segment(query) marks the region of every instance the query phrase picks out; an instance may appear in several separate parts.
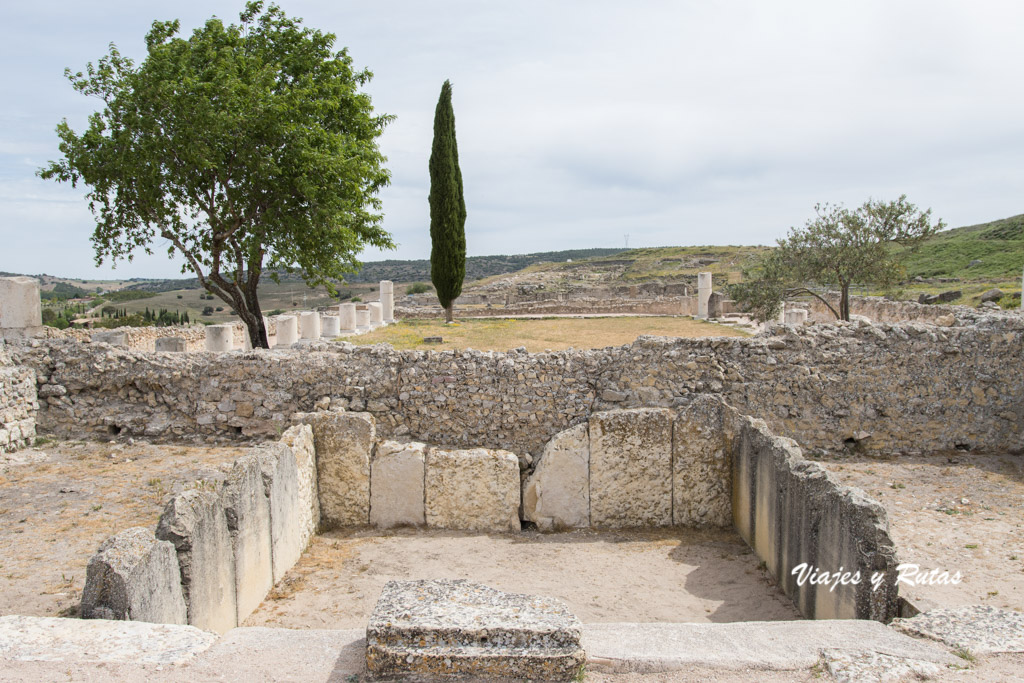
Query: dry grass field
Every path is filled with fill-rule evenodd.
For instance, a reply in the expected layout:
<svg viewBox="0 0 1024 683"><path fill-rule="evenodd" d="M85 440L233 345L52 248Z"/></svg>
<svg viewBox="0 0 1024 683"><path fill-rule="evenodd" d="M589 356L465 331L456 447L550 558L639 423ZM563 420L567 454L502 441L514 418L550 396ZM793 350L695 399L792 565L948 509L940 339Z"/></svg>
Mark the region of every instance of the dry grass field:
<svg viewBox="0 0 1024 683"><path fill-rule="evenodd" d="M686 317L623 316L594 318L485 319L465 319L446 326L442 320L405 320L363 335L347 338L353 343L363 345L387 343L398 349L474 349L482 351L503 351L524 346L529 352L554 351L570 348L591 349L632 343L639 335L653 335L679 337L748 336L745 332L726 326L696 320ZM423 338L442 337L442 343L425 343Z"/></svg>

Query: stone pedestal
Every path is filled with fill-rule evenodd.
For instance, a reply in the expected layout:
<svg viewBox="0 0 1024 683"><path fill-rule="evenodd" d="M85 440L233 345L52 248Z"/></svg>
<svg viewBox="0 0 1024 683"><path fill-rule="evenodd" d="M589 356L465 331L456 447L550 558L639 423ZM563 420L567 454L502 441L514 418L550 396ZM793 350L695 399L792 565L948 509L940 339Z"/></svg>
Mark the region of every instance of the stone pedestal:
<svg viewBox="0 0 1024 683"><path fill-rule="evenodd" d="M0 338L18 339L38 336L42 331L40 292L40 286L37 279L21 276L0 278Z"/></svg>
<svg viewBox="0 0 1024 683"><path fill-rule="evenodd" d="M798 325L802 325L806 323L808 316L808 311L804 309L792 309L785 312L784 320L785 324Z"/></svg>
<svg viewBox="0 0 1024 683"><path fill-rule="evenodd" d="M233 347L233 326L228 324L223 324L219 325L211 325L206 327L205 350L215 352L222 352L231 351Z"/></svg>
<svg viewBox="0 0 1024 683"><path fill-rule="evenodd" d="M124 331L118 330L100 330L92 333L90 336L92 343L106 343L112 346L126 346L126 335Z"/></svg>
<svg viewBox="0 0 1024 683"><path fill-rule="evenodd" d="M365 331L370 329L370 313L368 309L359 309L357 308L355 312L356 314L356 331Z"/></svg>
<svg viewBox="0 0 1024 683"><path fill-rule="evenodd" d="M344 303L339 305L339 324L342 332L353 332L356 328L356 305L353 303Z"/></svg>
<svg viewBox="0 0 1024 683"><path fill-rule="evenodd" d="M275 347L285 348L289 347L298 340L298 328L297 319L293 316L280 316L277 320L277 337Z"/></svg>
<svg viewBox="0 0 1024 683"><path fill-rule="evenodd" d="M328 339L332 339L338 336L341 331L339 318L337 316L329 315L323 315L321 318L321 337Z"/></svg>
<svg viewBox="0 0 1024 683"><path fill-rule="evenodd" d="M186 343L184 339L180 337L164 337L155 339L155 350L158 352L186 352Z"/></svg>
<svg viewBox="0 0 1024 683"><path fill-rule="evenodd" d="M704 319L708 318L708 305L712 290L712 273L708 272L698 273L698 318Z"/></svg>
<svg viewBox="0 0 1024 683"><path fill-rule="evenodd" d="M380 302L372 302L368 304L369 318L369 323L371 328L376 328L383 325L383 308Z"/></svg>
<svg viewBox="0 0 1024 683"><path fill-rule="evenodd" d="M301 338L305 340L319 340L321 332L320 327L320 315L316 312L302 312L300 318L300 328Z"/></svg>
<svg viewBox="0 0 1024 683"><path fill-rule="evenodd" d="M382 280L380 283L380 300L383 310L383 321L386 323L394 322L394 286L392 281Z"/></svg>

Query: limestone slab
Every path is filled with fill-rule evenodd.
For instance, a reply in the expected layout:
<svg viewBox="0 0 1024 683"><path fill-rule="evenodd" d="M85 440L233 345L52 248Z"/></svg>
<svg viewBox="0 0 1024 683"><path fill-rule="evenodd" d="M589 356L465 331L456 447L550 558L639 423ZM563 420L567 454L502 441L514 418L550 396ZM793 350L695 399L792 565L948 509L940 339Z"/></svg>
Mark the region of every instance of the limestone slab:
<svg viewBox="0 0 1024 683"><path fill-rule="evenodd" d="M321 521L322 526L327 529L343 526L366 525L369 521L370 487L370 459L376 435L375 420L371 414L336 411L298 414L296 420L305 422L311 426L315 445Z"/></svg>
<svg viewBox="0 0 1024 683"><path fill-rule="evenodd" d="M340 322L338 316L330 315L323 315L321 318L321 336L326 339L332 339L338 336L341 331Z"/></svg>
<svg viewBox="0 0 1024 683"><path fill-rule="evenodd" d="M1024 614L987 605L972 605L962 607L933 609L908 619L894 619L891 625L895 629L912 636L932 639L954 648L966 650L974 654L1009 652L1024 652Z"/></svg>
<svg viewBox="0 0 1024 683"><path fill-rule="evenodd" d="M506 451L485 449L451 450L431 448L427 456L425 484L426 525L437 528L488 531L520 531L520 522L518 514L520 498L519 464L517 456Z"/></svg>
<svg viewBox="0 0 1024 683"><path fill-rule="evenodd" d="M389 323L394 321L394 285L392 281L386 280L381 280L379 286L379 297L382 307L382 315L384 323Z"/></svg>
<svg viewBox="0 0 1024 683"><path fill-rule="evenodd" d="M370 515L370 524L379 528L390 528L398 526L419 526L425 524L424 483L425 462L427 447L421 443L400 443L392 441L384 441L377 445L371 468Z"/></svg>
<svg viewBox="0 0 1024 683"><path fill-rule="evenodd" d="M22 276L0 277L0 338L8 338L15 339L36 336L42 331L40 291L40 282L34 278Z"/></svg>
<svg viewBox="0 0 1024 683"><path fill-rule="evenodd" d="M89 561L81 603L81 614L84 619L104 619L176 624L187 624L187 613L181 585L181 576L175 546L167 541L157 540L152 531L141 527L133 527L107 539Z"/></svg>
<svg viewBox="0 0 1024 683"><path fill-rule="evenodd" d="M299 511L300 544L304 549L320 526L320 511L316 464L316 455L312 428L308 425L293 425L282 434L280 441L291 449L296 462Z"/></svg>
<svg viewBox="0 0 1024 683"><path fill-rule="evenodd" d="M286 316L278 316L276 320L276 348L285 348L289 347L298 341L298 321L296 317L288 315Z"/></svg>
<svg viewBox="0 0 1024 683"><path fill-rule="evenodd" d="M732 462L729 447L732 441L731 411L716 398L701 396L679 411L673 423L673 525L697 528L730 526L732 520L731 497Z"/></svg>
<svg viewBox="0 0 1024 683"><path fill-rule="evenodd" d="M155 340L155 351L160 352L175 352L179 353L187 350L185 338L180 337L160 337Z"/></svg>
<svg viewBox="0 0 1024 683"><path fill-rule="evenodd" d="M590 500L591 522L593 526L614 528L652 526L667 526L672 524L672 412L666 409L642 408L594 413L589 420L590 446Z"/></svg>
<svg viewBox="0 0 1024 683"><path fill-rule="evenodd" d="M260 462L262 478L270 506L272 559L273 577L275 583L281 580L286 572L296 563L305 547L303 540L303 507L300 501L297 462L291 448L280 442L261 446L255 449Z"/></svg>
<svg viewBox="0 0 1024 683"><path fill-rule="evenodd" d="M205 328L205 347L206 351L217 352L224 352L231 351L233 347L234 333L234 325L222 324L224 325L210 325Z"/></svg>
<svg viewBox="0 0 1024 683"><path fill-rule="evenodd" d="M173 543L176 549L182 580L182 588L187 608L189 624L207 630L223 633L237 625L233 550L223 505L218 495L208 491L190 490L178 494L168 502L157 526L156 537Z"/></svg>
<svg viewBox="0 0 1024 683"><path fill-rule="evenodd" d="M319 340L321 333L321 325L319 312L311 311L300 313L299 328L300 326L300 335L302 339L311 340Z"/></svg>
<svg viewBox="0 0 1024 683"><path fill-rule="evenodd" d="M351 332L356 330L356 305L353 303L344 303L339 305L339 324L342 332Z"/></svg>
<svg viewBox="0 0 1024 683"><path fill-rule="evenodd" d="M367 626L367 669L377 676L402 675L506 677L519 679L570 680L578 674L586 658L580 643L582 630L578 620L561 601L554 598L507 593L464 580L419 580L415 581L389 581L385 586Z"/></svg>
<svg viewBox="0 0 1024 683"><path fill-rule="evenodd" d="M535 523L542 531L590 527L590 499L589 486L590 444L587 424L583 423L554 436L546 445L523 489L523 508L524 518Z"/></svg>
<svg viewBox="0 0 1024 683"><path fill-rule="evenodd" d="M263 481L259 455L248 453L234 462L223 490L225 512L232 543L234 563L237 623L241 623L257 608L274 584L272 558L270 507Z"/></svg>

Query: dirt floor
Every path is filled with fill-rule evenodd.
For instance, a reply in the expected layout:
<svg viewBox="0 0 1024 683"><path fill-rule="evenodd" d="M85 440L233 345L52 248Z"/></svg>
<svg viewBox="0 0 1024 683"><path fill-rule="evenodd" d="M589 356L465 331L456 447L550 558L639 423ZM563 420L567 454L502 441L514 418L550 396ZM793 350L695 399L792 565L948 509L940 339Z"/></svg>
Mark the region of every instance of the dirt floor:
<svg viewBox="0 0 1024 683"><path fill-rule="evenodd" d="M609 532L582 530L569 533L545 534L534 532L488 535L431 531L332 533L315 538L309 550L244 625L295 628L350 629L365 626L386 581L393 579L464 578L510 592L551 596L563 599L582 622L716 622L784 620L802 618L740 538L733 531L699 532L676 530Z"/></svg>
<svg viewBox="0 0 1024 683"><path fill-rule="evenodd" d="M886 459L858 456L822 461L843 483L860 488L885 506L901 563L916 564L923 572L948 572L951 579L959 571L963 581L955 585L923 583L907 569L899 593L920 608L981 604L1024 612L1024 456L994 455L954 452L917 456L902 456Z"/></svg>

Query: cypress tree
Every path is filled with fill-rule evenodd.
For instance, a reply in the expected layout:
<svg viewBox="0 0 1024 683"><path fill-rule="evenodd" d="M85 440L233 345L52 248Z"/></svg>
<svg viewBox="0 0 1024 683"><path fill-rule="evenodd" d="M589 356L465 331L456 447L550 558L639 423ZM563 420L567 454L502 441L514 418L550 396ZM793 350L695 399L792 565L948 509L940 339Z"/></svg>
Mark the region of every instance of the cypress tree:
<svg viewBox="0 0 1024 683"><path fill-rule="evenodd" d="M429 203L430 207L431 261L431 280L435 287L439 302L444 309L446 322L453 322L453 302L461 293L465 272L466 244L464 228L467 214L463 194L463 183L458 161L454 114L451 99L451 84L447 79L443 85L435 111L433 144L429 164L430 182Z"/></svg>

